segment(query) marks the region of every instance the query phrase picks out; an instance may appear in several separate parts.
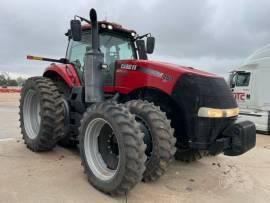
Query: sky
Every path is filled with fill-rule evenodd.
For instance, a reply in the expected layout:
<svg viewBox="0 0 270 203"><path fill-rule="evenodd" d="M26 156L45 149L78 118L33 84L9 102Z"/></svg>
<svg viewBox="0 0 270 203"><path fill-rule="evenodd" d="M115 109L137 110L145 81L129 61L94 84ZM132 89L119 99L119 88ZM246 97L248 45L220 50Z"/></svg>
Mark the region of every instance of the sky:
<svg viewBox="0 0 270 203"><path fill-rule="evenodd" d="M121 24L125 27L136 30L138 34L151 33L156 39L155 53L150 56L151 60L164 61L193 67L226 76L229 71L236 68L254 51L270 42L270 23L269 18L270 0L181 0L166 1L162 0L138 0L134 1L122 0L49 0L44 1L30 0L0 0L0 42L1 46L0 53L0 71L14 72L29 75L41 75L43 71L49 64L44 62L26 60L27 54L57 58L65 57L67 39L63 34L68 30L70 21L76 14L81 16L88 17L90 8L96 8L99 20L107 20Z"/></svg>

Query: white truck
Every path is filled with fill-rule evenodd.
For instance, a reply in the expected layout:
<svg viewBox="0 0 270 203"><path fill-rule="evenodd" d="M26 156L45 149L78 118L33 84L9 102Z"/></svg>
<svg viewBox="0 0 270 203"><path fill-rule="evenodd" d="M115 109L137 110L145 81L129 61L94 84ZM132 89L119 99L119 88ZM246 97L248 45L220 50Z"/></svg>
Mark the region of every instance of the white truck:
<svg viewBox="0 0 270 203"><path fill-rule="evenodd" d="M234 96L237 101L240 111L239 120L249 120L255 123L257 131L266 134L270 134L270 45L268 45L256 51L249 57L246 60L240 67L230 73L229 82L231 88Z"/></svg>

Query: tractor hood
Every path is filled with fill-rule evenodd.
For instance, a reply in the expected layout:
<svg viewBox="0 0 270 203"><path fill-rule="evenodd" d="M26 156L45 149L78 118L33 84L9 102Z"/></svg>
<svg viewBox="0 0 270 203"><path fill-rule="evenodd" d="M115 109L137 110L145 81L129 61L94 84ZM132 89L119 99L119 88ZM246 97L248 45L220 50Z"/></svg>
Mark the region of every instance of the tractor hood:
<svg viewBox="0 0 270 203"><path fill-rule="evenodd" d="M178 81L182 79L183 77L188 76L192 78L198 77L205 78L205 80L214 79L222 80L225 83L224 79L214 74L209 73L190 67L181 66L163 62L144 60L118 60L116 63L116 80L115 86L117 91L128 93L136 89L143 88L152 88L159 89L169 95L171 95L174 88Z"/></svg>
<svg viewBox="0 0 270 203"><path fill-rule="evenodd" d="M217 139L217 136L221 134L223 129L229 124L234 121L232 118L220 118L216 119L200 117L198 115L199 109L236 109L237 105L235 100L229 87L223 78L194 68L176 65L168 63L143 60L129 60L125 61L119 61L118 63L116 84L120 91L118 91L128 93L141 88L148 87L161 90L163 92L167 93L174 101L185 116L186 124L186 132L189 138L195 143L199 145L204 142L203 138L208 137L207 143L212 141L209 139ZM216 126L214 131L210 126Z"/></svg>
<svg viewBox="0 0 270 203"><path fill-rule="evenodd" d="M195 68L191 67L183 66L169 63L156 61L144 60L121 60L117 62L121 67L123 69L128 69L133 70L138 68L150 73L154 73L154 71L157 75L158 73L162 74L166 74L169 77L176 80L182 75L185 74L190 74L197 75L214 78L220 78L220 77L214 74L199 70Z"/></svg>

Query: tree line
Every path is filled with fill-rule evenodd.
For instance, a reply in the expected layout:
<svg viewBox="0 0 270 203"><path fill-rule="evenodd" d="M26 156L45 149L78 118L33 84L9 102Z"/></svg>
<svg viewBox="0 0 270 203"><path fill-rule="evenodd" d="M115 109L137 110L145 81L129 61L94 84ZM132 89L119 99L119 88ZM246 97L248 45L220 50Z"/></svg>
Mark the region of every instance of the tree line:
<svg viewBox="0 0 270 203"><path fill-rule="evenodd" d="M2 74L0 74L0 86L22 86L25 81L25 79L21 77L17 77L16 79L11 79L8 75Z"/></svg>

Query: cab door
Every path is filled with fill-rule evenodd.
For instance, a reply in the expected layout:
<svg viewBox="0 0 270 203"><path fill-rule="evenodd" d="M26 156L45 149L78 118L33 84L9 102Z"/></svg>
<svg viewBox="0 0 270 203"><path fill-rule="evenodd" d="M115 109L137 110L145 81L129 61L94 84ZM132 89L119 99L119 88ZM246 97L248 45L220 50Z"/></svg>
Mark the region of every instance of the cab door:
<svg viewBox="0 0 270 203"><path fill-rule="evenodd" d="M250 71L237 71L239 72L235 72L231 80L231 86L233 94L239 106L239 107L246 108L250 107L252 104L253 97L252 90L252 72Z"/></svg>

